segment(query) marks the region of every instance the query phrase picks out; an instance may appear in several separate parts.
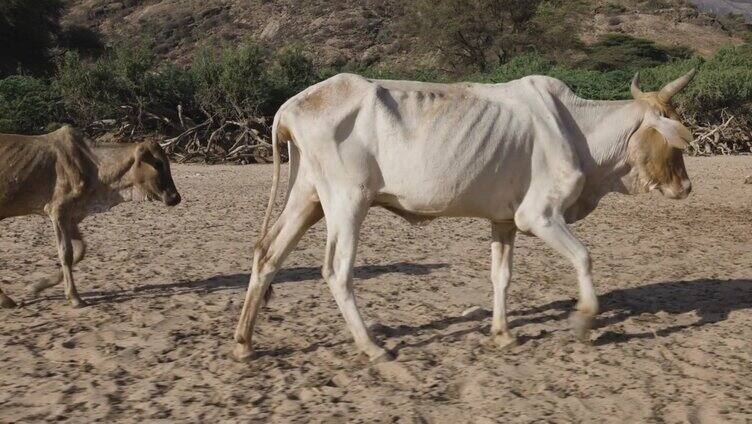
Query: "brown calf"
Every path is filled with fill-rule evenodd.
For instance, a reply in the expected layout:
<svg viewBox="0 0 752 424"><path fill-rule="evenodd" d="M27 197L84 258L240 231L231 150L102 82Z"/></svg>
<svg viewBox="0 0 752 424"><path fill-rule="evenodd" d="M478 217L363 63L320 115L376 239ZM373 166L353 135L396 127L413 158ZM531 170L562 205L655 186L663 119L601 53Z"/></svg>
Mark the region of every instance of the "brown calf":
<svg viewBox="0 0 752 424"><path fill-rule="evenodd" d="M36 214L49 217L53 225L62 270L35 284L32 289L33 294L64 281L66 296L73 307L87 306L78 294L73 280L72 266L84 258L86 246L77 225L88 215L105 211L115 205L128 200L160 200L170 207L182 201L172 179L168 158L156 142L95 147L88 145L81 134L68 125L54 132L38 136L28 136L0 134L0 220L10 217ZM16 307L16 303L0 290L0 308Z"/></svg>

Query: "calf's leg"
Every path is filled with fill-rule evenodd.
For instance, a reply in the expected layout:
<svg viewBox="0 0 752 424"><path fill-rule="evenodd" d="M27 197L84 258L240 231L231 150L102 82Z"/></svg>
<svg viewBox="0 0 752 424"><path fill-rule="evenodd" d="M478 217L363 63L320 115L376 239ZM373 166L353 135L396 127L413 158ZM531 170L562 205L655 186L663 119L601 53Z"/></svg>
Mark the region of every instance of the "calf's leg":
<svg viewBox="0 0 752 424"><path fill-rule="evenodd" d="M284 260L305 232L309 228L323 217L323 212L312 186L303 181L298 180L290 193L287 203L282 213L266 235L257 244L254 250L253 268L243 307L235 333L236 345L232 355L239 360L245 360L251 358L253 354L252 345L252 334L260 307L272 280Z"/></svg>
<svg viewBox="0 0 752 424"><path fill-rule="evenodd" d="M349 192L343 190L338 192L331 199L322 199L327 227L327 242L322 273L345 320L357 346L373 362L387 361L393 359L391 354L375 342L370 332L366 326L356 304L352 285L353 281L353 266L355 258L360 228L369 208L360 190L353 190Z"/></svg>
<svg viewBox="0 0 752 424"><path fill-rule="evenodd" d="M80 297L75 287L72 270L73 262L73 248L71 239L73 224L66 219L54 213L51 218L56 236L59 258L61 263L66 297L74 308L80 308L88 305Z"/></svg>
<svg viewBox="0 0 752 424"><path fill-rule="evenodd" d="M492 261L491 279L493 284L494 294L493 312L491 332L491 340L500 347L504 348L516 344L516 338L508 329L506 310L506 303L507 289L512 275L512 260L516 228L514 223L492 223L492 243L491 247Z"/></svg>
<svg viewBox="0 0 752 424"><path fill-rule="evenodd" d="M526 220L524 225L534 234L572 262L577 273L579 288L579 300L576 306L576 310L571 317L576 336L582 341L589 341L589 331L592 325L593 317L598 313L598 301L593 288L591 272L591 259L587 248L572 234L561 216L546 217Z"/></svg>
<svg viewBox="0 0 752 424"><path fill-rule="evenodd" d="M86 251L86 244L83 239L78 225L73 224L70 230L71 243L73 251L73 265L77 264L84 258ZM42 291L58 284L64 280L63 270L61 270L52 274L48 277L32 285L31 290L31 295L37 295Z"/></svg>

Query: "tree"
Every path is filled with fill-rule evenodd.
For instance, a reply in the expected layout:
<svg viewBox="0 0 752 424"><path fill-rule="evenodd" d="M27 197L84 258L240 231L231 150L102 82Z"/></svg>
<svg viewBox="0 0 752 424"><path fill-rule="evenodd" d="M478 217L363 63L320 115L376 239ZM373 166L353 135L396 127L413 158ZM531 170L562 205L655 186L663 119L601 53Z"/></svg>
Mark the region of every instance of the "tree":
<svg viewBox="0 0 752 424"><path fill-rule="evenodd" d="M20 69L34 73L41 73L49 69L50 61L50 49L56 44L56 37L60 30L59 22L64 6L62 0L3 0L0 4L0 76L5 76L16 73Z"/></svg>
<svg viewBox="0 0 752 424"><path fill-rule="evenodd" d="M421 47L438 52L444 62L455 68L471 68L484 72L493 64L504 63L519 53L530 50L546 52L578 45L576 21L567 18L577 10L573 5L578 5L580 1L550 0L415 0L406 6L405 26L415 34Z"/></svg>

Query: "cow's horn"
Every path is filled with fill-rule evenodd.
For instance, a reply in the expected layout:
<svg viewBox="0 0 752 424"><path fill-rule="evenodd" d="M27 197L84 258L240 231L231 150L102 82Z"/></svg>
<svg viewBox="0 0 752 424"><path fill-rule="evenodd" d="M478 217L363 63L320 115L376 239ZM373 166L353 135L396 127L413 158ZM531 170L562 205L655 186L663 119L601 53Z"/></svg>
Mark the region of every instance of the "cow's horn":
<svg viewBox="0 0 752 424"><path fill-rule="evenodd" d="M632 80L630 90L633 98L637 99L639 97L643 94L642 90L639 87L639 72L637 72L634 76Z"/></svg>
<svg viewBox="0 0 752 424"><path fill-rule="evenodd" d="M696 73L696 68L692 68L689 72L664 86L659 93L659 97L664 101L668 101L675 95L689 84L695 75Z"/></svg>

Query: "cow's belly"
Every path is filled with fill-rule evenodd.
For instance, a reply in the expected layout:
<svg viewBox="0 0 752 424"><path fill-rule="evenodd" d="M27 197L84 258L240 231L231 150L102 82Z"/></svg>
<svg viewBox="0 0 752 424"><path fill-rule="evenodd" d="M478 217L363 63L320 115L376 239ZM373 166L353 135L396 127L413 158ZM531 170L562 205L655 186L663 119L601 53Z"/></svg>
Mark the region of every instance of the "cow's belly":
<svg viewBox="0 0 752 424"><path fill-rule="evenodd" d="M363 108L355 126L355 140L371 153L380 174L381 184L376 200L393 208L419 215L434 216L465 216L504 220L512 218L526 191L530 174L530 157L533 134L527 114L508 105L484 101L470 96L439 99L419 98L413 93L405 93L401 96L395 94L395 106L376 100Z"/></svg>
<svg viewBox="0 0 752 424"><path fill-rule="evenodd" d="M44 214L45 207L49 202L52 196L52 192L53 188L52 184L46 184L34 183L33 178L29 178L25 181L7 180L0 182L0 217L4 218L34 214ZM37 176L36 174L32 174L31 177ZM39 175L41 177L46 177L46 175Z"/></svg>
<svg viewBox="0 0 752 424"><path fill-rule="evenodd" d="M376 196L376 203L421 216L479 217L494 220L510 220L521 202L529 185L529 162L522 157L515 160L513 155L504 155L506 149L494 148L487 151L481 150L468 157L427 153L419 154L403 153L401 160L379 161L383 184Z"/></svg>

